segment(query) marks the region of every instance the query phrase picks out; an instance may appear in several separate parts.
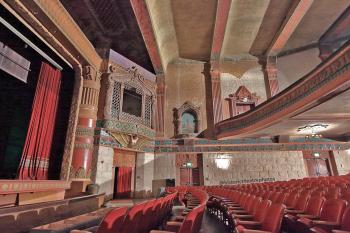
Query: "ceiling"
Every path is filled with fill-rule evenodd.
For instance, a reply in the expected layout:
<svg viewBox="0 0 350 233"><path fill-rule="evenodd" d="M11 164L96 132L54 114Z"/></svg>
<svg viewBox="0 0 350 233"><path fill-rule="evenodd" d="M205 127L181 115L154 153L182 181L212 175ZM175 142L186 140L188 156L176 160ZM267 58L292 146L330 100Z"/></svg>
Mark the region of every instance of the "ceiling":
<svg viewBox="0 0 350 233"><path fill-rule="evenodd" d="M190 0L146 0L142 1L126 0L60 0L95 47L101 54L101 49L111 48L121 54L152 72L155 72L147 51L157 51L164 73L169 64L182 59L186 59L203 62L215 60L219 62L221 72L228 73L239 77L248 70L259 65L258 58L272 55L288 54L294 51L299 51L311 45L315 45L323 35L350 5L350 0L339 0L335 1L325 0ZM313 123L326 123L331 126L324 135L328 137L336 137L350 132L350 104L350 92L348 91L312 109L254 133L245 136L250 137L262 137L279 135L282 129L287 135L298 135L296 129L301 126ZM146 46L144 39L150 35L142 35L142 31L153 33L152 37L155 41L153 49ZM135 17L132 4L144 4L146 10L135 14L141 14ZM145 21L149 19L151 24L149 28L140 28L137 19ZM219 47L219 54L213 56L217 51Z"/></svg>
<svg viewBox="0 0 350 233"><path fill-rule="evenodd" d="M211 59L213 44L220 45L219 57L221 64L225 61L232 61L236 63L242 60L256 61L258 57L268 55L272 52L280 52L292 50L317 42L322 35L350 4L349 0L339 0L335 1L321 0L296 1L292 0L184 0L145 0L148 16L151 20L153 34L164 71L166 70L168 64L178 59L188 59L202 61L207 61ZM133 11L131 0L60 0L96 48L111 48L147 69L154 72L140 29ZM224 30L214 30L220 27L221 19L226 13L228 16L223 25ZM272 51L277 45L278 41L279 51ZM219 37L222 41L213 40ZM222 66L224 72L227 65Z"/></svg>
<svg viewBox="0 0 350 233"><path fill-rule="evenodd" d="M112 49L138 64L150 71L154 73L154 70L139 28L132 8L129 0L60 0L61 2L94 46L95 48L102 49Z"/></svg>

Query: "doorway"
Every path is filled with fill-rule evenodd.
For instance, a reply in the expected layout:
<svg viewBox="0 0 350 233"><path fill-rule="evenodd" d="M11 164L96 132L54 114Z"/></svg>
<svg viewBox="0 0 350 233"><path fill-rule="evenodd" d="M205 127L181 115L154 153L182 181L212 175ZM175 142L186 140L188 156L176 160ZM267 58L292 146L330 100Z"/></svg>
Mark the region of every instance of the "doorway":
<svg viewBox="0 0 350 233"><path fill-rule="evenodd" d="M126 199L131 197L132 177L132 168L130 167L115 167L115 171L114 188L113 198L116 199Z"/></svg>
<svg viewBox="0 0 350 233"><path fill-rule="evenodd" d="M306 164L308 169L309 176L312 177L325 176L329 176L331 175L331 171L328 159L324 158L308 158L304 160L306 160Z"/></svg>
<svg viewBox="0 0 350 233"><path fill-rule="evenodd" d="M333 151L303 151L303 154L305 163L305 167L308 173L309 178L310 177L329 176L337 175L338 174L335 162L334 156L332 152Z"/></svg>
<svg viewBox="0 0 350 233"><path fill-rule="evenodd" d="M199 186L200 184L200 173L199 168L191 168L181 167L180 170L180 185L183 186Z"/></svg>

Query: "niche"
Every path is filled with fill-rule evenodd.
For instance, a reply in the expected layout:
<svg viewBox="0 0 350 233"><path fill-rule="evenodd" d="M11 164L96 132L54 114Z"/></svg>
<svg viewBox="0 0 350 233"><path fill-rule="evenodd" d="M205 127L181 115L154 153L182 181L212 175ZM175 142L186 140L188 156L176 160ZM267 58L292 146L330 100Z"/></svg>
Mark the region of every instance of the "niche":
<svg viewBox="0 0 350 233"><path fill-rule="evenodd" d="M180 108L174 108L173 111L174 134L174 137L178 138L179 137L183 138L184 137L192 137L197 136L195 135L199 133L200 117L200 108L197 106L188 101L183 104Z"/></svg>

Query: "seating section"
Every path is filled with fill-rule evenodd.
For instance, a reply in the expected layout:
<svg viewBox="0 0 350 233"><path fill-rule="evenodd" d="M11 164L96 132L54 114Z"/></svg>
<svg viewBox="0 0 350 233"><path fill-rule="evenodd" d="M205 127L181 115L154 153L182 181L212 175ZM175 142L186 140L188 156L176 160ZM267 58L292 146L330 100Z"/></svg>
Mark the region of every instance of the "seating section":
<svg viewBox="0 0 350 233"><path fill-rule="evenodd" d="M179 196L180 200L186 199L186 209L182 212L180 216L176 217L175 221L169 221L166 223L165 230L152 230L151 233L168 233L172 232L183 233L199 233L206 204L208 200L208 194L202 188L192 187L178 187Z"/></svg>
<svg viewBox="0 0 350 233"><path fill-rule="evenodd" d="M265 232L277 233L282 231L287 232L304 233L308 232L331 233L350 233L350 211L348 205L350 198L350 174L343 176L322 177L314 178L308 178L286 181L244 184L238 185L214 186L204 187L210 195L207 205L208 212L215 216L226 225L231 232L246 233L252 233Z"/></svg>

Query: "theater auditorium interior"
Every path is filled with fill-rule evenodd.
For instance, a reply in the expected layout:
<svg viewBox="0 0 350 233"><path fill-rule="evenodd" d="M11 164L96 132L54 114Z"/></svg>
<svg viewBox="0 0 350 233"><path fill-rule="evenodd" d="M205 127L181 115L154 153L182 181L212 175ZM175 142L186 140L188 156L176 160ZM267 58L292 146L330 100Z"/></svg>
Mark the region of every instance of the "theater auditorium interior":
<svg viewBox="0 0 350 233"><path fill-rule="evenodd" d="M350 0L0 0L0 233L350 233Z"/></svg>

